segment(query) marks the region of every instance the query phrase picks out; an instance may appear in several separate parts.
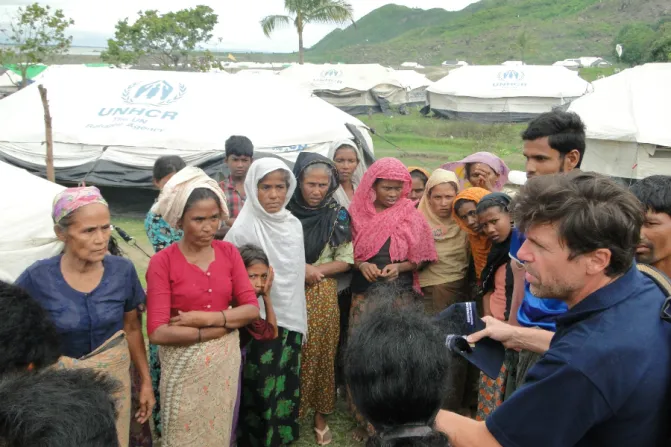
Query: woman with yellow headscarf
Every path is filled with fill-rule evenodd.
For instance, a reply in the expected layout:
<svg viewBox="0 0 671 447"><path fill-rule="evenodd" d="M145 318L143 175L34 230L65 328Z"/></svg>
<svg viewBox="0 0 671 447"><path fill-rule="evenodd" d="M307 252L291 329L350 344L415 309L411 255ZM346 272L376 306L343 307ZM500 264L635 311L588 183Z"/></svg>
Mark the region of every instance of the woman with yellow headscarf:
<svg viewBox="0 0 671 447"><path fill-rule="evenodd" d="M419 274L420 285L425 296L425 310L431 314L436 314L453 304L467 299L467 284L466 275L469 261L467 236L456 221L452 211L453 202L459 192L459 181L456 175L452 172L441 169L437 169L427 180L425 193L419 204L419 210L426 219L431 228L435 246L438 254L438 260L425 267Z"/></svg>

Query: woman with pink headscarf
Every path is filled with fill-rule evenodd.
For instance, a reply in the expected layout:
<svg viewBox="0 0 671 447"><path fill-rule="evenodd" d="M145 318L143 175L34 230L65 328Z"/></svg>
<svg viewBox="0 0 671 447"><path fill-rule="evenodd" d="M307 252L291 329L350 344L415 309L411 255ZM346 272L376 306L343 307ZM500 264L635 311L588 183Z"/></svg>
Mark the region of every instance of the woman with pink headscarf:
<svg viewBox="0 0 671 447"><path fill-rule="evenodd" d="M115 396L118 408L117 429L120 447L129 446L130 417L144 424L150 416L155 403L138 309L145 302L145 294L131 260L108 254L108 244L111 233L110 213L107 204L96 187L67 188L54 198L52 216L56 235L64 244L63 253L54 257L38 261L23 272L15 283L28 292L47 312L59 332L63 355L58 365L67 368L91 368L105 372L119 381L122 386ZM140 410L132 416L130 397L131 386L129 369L131 360L139 372L142 383L139 395Z"/></svg>
<svg viewBox="0 0 671 447"><path fill-rule="evenodd" d="M454 172L460 180L460 189L463 190L472 187L477 187L485 189L491 192L501 192L508 179L509 169L502 159L488 152L477 152L459 161L447 163L441 166L442 169Z"/></svg>
<svg viewBox="0 0 671 447"><path fill-rule="evenodd" d="M365 174L355 194L349 210L351 216L355 264L351 287L353 293L350 322L350 330L355 327L364 311L364 294L372 283L395 281L401 287L420 291L417 270L420 263L437 261L437 255L430 226L409 198L412 180L407 168L398 160L393 158L382 158L374 163ZM366 433L359 428L355 434L355 439L363 439Z"/></svg>

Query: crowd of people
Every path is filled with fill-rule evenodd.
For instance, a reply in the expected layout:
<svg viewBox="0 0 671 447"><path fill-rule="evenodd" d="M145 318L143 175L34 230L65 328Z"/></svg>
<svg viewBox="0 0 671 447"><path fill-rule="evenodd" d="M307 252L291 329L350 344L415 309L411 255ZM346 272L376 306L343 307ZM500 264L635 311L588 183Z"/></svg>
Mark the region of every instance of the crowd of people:
<svg viewBox="0 0 671 447"><path fill-rule="evenodd" d="M318 446L334 442L328 423L339 396L346 400L357 423L351 437L376 446L496 447L575 446L668 446L671 439L671 304L671 205L671 176L652 176L627 187L601 175L579 171L585 151L585 128L576 114L555 111L538 116L522 134L528 181L516 195L506 189L509 167L492 153L480 152L430 172L420 167L406 167L395 158L382 158L368 166L355 140L334 142L326 156L303 151L292 168L277 158L254 158L253 142L239 135L225 142L229 177L219 183L174 155L156 159L153 175L159 197L147 215L144 228L155 252L149 263L144 291L133 265L114 245L109 206L96 187L68 188L55 198L52 215L56 236L65 244L61 255L33 263L13 285L0 283L0 308L5 316L0 335L5 350L0 355L0 446L150 446L159 437L163 446L285 446L310 435ZM486 328L467 337L472 347L485 337L501 342L507 350L498 377L489 377L446 347L446 331L435 318L453 304L474 301ZM311 417L313 433L299 433L299 419ZM146 339L142 331L143 313L146 318Z"/></svg>

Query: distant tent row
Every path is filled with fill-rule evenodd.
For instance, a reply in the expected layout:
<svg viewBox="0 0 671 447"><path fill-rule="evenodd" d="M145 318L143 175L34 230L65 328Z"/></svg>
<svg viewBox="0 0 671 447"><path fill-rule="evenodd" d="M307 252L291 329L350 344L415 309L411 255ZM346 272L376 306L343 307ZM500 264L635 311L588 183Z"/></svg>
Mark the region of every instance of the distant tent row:
<svg viewBox="0 0 671 447"><path fill-rule="evenodd" d="M418 73L410 74L404 74L404 70L398 71L376 64L360 64L316 65L306 64L291 66L281 71L280 76L291 80L303 87L310 90L316 95L342 110L353 115L365 114L371 112L388 111L392 107L407 105L425 104L425 95L424 91L431 82L424 76Z"/></svg>
<svg viewBox="0 0 671 447"><path fill-rule="evenodd" d="M157 156L173 154L180 155L190 164L201 166L212 174L221 172L225 140L232 135L246 135L253 141L257 155L279 157L291 164L302 150L326 154L332 142L345 139L356 139L372 157L372 143L364 123L279 77L269 77L260 82L252 77L202 73L128 70L97 70L94 77L88 70L62 68L51 70L40 82L47 87L53 123L54 159L57 181L77 183L85 178L96 185L126 187L151 187L152 166ZM33 84L0 101L0 160L42 175L45 171L45 157L43 112L37 85Z"/></svg>
<svg viewBox="0 0 671 447"><path fill-rule="evenodd" d="M525 122L544 112L566 105L590 91L591 86L575 72L559 66L525 66L464 66L451 71L447 76L428 87L428 99L430 108L436 115L455 120L471 120L481 122Z"/></svg>
<svg viewBox="0 0 671 447"><path fill-rule="evenodd" d="M671 175L671 127L669 123L669 106L671 100L671 63L657 63L635 67L593 82L594 91L570 104L569 110L578 113L586 124L587 148L582 167L586 170L595 171L611 176L629 179L640 179L657 174Z"/></svg>

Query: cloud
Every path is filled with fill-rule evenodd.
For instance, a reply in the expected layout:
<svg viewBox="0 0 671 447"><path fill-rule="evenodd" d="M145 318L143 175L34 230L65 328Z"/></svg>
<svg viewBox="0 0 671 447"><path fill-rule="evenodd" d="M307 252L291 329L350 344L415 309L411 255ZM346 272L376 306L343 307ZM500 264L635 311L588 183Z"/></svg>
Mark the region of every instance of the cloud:
<svg viewBox="0 0 671 447"><path fill-rule="evenodd" d="M136 17L139 10L156 9L165 12L194 7L200 4L211 6L219 16L219 23L214 32L216 42L221 37L221 44L215 45L223 50L244 50L274 52L284 52L295 51L298 45L295 30L290 28L277 30L270 39L263 35L259 23L262 18L271 14L283 14L283 0L250 0L243 2L244 8L240 8L240 2L215 0L118 0L110 1L88 0L51 0L48 4L53 8L63 9L66 15L74 19L76 24L70 29L75 45L94 46L104 46L107 39L113 37L115 25L118 21L127 17L132 20ZM392 3L425 9L432 8L443 8L451 10L458 10L477 0L397 0ZM312 46L337 26L316 24L305 27L305 45ZM350 0L357 19L390 2L383 0ZM28 0L0 0L0 22L4 22L17 8L33 2Z"/></svg>

